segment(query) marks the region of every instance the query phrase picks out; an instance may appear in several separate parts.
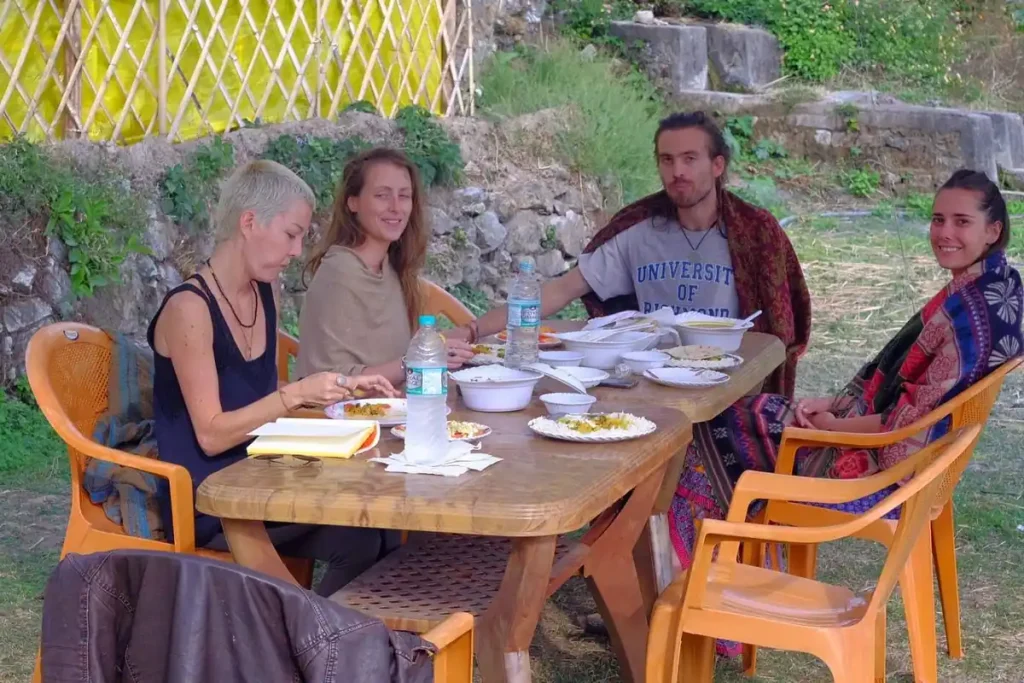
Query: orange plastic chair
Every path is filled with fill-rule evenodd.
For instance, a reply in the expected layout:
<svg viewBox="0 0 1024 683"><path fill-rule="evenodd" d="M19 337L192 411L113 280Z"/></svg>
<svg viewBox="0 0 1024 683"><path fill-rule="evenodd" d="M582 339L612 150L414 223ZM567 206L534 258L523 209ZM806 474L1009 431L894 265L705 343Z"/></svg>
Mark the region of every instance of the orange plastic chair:
<svg viewBox="0 0 1024 683"><path fill-rule="evenodd" d="M856 434L788 428L784 432L775 469L776 474L792 474L797 449L826 446L878 448L908 439L948 416L952 416L951 430L972 425L984 425L999 394L1006 376L1024 363L1024 358L1010 360L951 400L905 428L895 431L876 434ZM973 446L950 471L944 480L930 523L924 534L934 556L949 656L958 659L963 656L952 494L973 453ZM930 682L937 681L937 650L932 563L907 563L900 580L916 680ZM804 526L818 526L841 523L854 517L845 512L785 501L770 501L754 522ZM816 566L816 549L811 545L790 547L790 573L807 578L814 578ZM893 520L880 520L864 530L862 536L890 546L893 542L897 526ZM744 563L757 566L761 561L762 545L744 544ZM752 676L756 666L756 649L744 646L744 669Z"/></svg>
<svg viewBox="0 0 1024 683"><path fill-rule="evenodd" d="M982 429L978 424L943 437L895 467L870 477L852 480L824 480L748 471L738 481L726 520L704 520L701 524L690 571L676 579L660 596L652 614L646 663L647 683L710 683L714 674L714 640L721 638L812 654L826 662L837 683L885 683L886 604L906 562L930 562L928 546L920 544L932 508L942 492L945 479L975 443ZM857 535L902 504L902 513L876 588L868 594L756 566L737 563L739 542L765 543L820 544ZM864 514L833 525L807 528L745 523L749 505L757 499L833 503L856 500L894 484L911 475L911 479ZM714 548L720 545L718 559L713 561Z"/></svg>
<svg viewBox="0 0 1024 683"><path fill-rule="evenodd" d="M51 426L67 444L70 463L71 505L61 558L71 551L83 554L125 548L160 551L194 553L230 562L231 554L196 548L194 536L194 507L191 477L186 469L177 465L108 448L87 437L108 405L108 379L113 343L109 336L98 328L76 323L56 323L42 328L33 335L26 350L27 377L35 398ZM84 492L82 481L89 458L96 458L156 475L169 480L174 534L173 543L130 536L107 518L101 506L91 502ZM313 566L311 561L286 558L285 562L299 583L307 587L311 585ZM39 680L38 657L34 681Z"/></svg>
<svg viewBox="0 0 1024 683"><path fill-rule="evenodd" d="M424 297L424 309L426 313L436 315L443 315L447 318L456 326L463 326L475 319L473 313L455 297L439 286L421 277L420 281ZM279 383L284 384L290 381L289 364L290 359L299 357L299 339L282 330L278 330L277 361Z"/></svg>

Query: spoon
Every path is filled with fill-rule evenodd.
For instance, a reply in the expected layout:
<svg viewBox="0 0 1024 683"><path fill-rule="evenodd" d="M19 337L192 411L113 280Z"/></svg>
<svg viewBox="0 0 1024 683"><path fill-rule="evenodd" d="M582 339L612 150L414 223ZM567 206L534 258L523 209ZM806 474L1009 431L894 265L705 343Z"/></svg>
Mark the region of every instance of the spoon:
<svg viewBox="0 0 1024 683"><path fill-rule="evenodd" d="M737 328L742 327L749 323L753 321L761 315L762 311L759 310L757 311L738 323L733 327Z"/></svg>

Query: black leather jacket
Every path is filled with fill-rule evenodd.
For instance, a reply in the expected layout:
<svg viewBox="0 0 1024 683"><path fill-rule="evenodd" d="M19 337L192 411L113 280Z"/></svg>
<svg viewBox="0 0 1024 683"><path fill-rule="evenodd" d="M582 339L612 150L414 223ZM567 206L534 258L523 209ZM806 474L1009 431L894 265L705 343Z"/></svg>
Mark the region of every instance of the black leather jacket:
<svg viewBox="0 0 1024 683"><path fill-rule="evenodd" d="M396 683L426 683L433 681L432 658L433 646L413 634L389 631L380 621L334 603L302 589L231 564L189 555L144 551L117 551L87 555L69 554L56 568L46 587L42 631L42 670L44 683L231 683L235 682Z"/></svg>

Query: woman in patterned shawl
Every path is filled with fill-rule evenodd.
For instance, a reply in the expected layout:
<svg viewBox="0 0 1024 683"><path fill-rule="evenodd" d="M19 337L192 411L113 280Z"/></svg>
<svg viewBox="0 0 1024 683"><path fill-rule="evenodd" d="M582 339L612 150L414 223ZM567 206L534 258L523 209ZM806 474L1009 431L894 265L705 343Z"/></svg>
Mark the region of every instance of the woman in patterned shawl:
<svg viewBox="0 0 1024 683"><path fill-rule="evenodd" d="M983 173L960 169L942 186L935 197L930 232L931 247L939 265L951 272L952 280L916 313L874 359L865 365L837 398L807 398L796 402L775 394L762 394L743 399L709 422L697 425L670 513L672 541L684 570L690 566L698 519L723 519L738 478L748 469L773 471L782 433L787 425L830 431L871 433L901 429L955 396L1022 351L1022 287L1019 273L1006 262L1005 250L1011 236L1007 208L997 186ZM876 450L827 448L802 449L796 457L797 475L830 478L860 478L890 468L949 430L948 418L910 440ZM834 507L855 512L865 511L889 493L884 491L868 498ZM719 654L738 655L739 644L719 640Z"/></svg>

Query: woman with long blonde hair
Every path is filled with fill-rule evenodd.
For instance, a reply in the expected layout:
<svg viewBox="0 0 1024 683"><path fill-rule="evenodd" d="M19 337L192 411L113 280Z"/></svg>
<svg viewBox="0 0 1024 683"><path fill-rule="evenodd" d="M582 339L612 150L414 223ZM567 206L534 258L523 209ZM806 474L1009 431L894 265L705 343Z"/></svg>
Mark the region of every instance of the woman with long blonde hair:
<svg viewBox="0 0 1024 683"><path fill-rule="evenodd" d="M301 345L297 371L302 376L324 371L383 376L395 384L405 380L402 361L423 308L419 277L424 266L430 230L425 218L422 186L417 168L401 151L380 147L361 153L346 165L334 202L330 222L308 262L302 278L308 285L300 317ZM464 341L448 340L449 365L455 369L472 356L471 347Z"/></svg>

